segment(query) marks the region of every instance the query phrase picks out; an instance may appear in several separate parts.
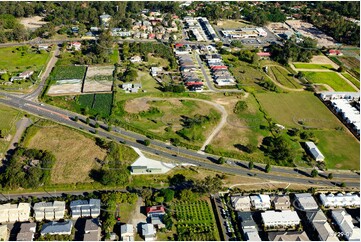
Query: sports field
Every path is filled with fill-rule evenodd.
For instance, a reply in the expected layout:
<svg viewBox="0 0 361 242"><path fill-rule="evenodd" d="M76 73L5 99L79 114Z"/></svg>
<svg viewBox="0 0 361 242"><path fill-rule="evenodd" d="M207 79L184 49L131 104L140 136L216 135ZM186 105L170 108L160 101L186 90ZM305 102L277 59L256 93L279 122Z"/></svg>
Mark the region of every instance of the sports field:
<svg viewBox="0 0 361 242"><path fill-rule="evenodd" d="M314 83L321 83L329 85L335 91L355 91L355 89L353 88L335 72L304 72L306 78L309 82Z"/></svg>
<svg viewBox="0 0 361 242"><path fill-rule="evenodd" d="M333 69L332 65L328 64L319 64L303 63L294 63L292 64L296 67L294 68L301 69Z"/></svg>
<svg viewBox="0 0 361 242"><path fill-rule="evenodd" d="M22 47L8 47L0 48L0 70L7 70L10 72L21 72L30 69L35 70L39 70L45 65L47 60L49 56L49 53L45 51L45 52L38 53L37 50L28 46Z"/></svg>

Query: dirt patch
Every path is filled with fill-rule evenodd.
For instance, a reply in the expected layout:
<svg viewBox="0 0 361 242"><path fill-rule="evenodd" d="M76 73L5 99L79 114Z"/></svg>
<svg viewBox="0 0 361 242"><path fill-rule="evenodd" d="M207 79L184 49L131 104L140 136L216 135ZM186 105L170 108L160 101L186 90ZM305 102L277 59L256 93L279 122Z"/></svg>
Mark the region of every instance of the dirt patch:
<svg viewBox="0 0 361 242"><path fill-rule="evenodd" d="M129 100L125 103L125 107L124 108L126 112L131 113L138 113L143 111L147 111L149 109L150 105L149 105L147 100L145 99L131 99L133 100Z"/></svg>
<svg viewBox="0 0 361 242"><path fill-rule="evenodd" d="M333 68L337 69L339 66L332 61L327 57L322 55L317 55L319 56L313 56L313 58L312 58L310 63L315 64L328 64L332 65Z"/></svg>
<svg viewBox="0 0 361 242"><path fill-rule="evenodd" d="M47 95L51 96L60 95L66 95L64 94L70 95L75 94L79 94L81 93L82 83L79 83L75 84L68 84L56 85L52 85L49 89L47 93Z"/></svg>
<svg viewBox="0 0 361 242"><path fill-rule="evenodd" d="M20 19L20 23L24 25L26 28L31 29L36 29L41 27L41 26L46 24L48 22L42 21L41 21L43 18L39 16L32 16L34 17L22 18Z"/></svg>
<svg viewBox="0 0 361 242"><path fill-rule="evenodd" d="M88 138L83 135L68 128L59 126L53 127L45 127L40 129L32 138L29 143L28 148L33 148L47 150L51 151L55 156L57 160L51 172L51 182L57 184L84 182L91 182L92 180L89 176L90 169L101 167L96 161L96 159L104 159L106 155L106 151L99 148L92 139Z"/></svg>

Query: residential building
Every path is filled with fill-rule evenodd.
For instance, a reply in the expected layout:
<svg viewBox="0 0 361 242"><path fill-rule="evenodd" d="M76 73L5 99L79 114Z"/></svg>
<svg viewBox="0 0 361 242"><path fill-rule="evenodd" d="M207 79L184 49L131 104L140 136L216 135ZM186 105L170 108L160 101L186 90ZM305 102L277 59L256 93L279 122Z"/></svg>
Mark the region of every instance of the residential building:
<svg viewBox="0 0 361 242"><path fill-rule="evenodd" d="M352 101L352 100L359 101L360 99L360 93L358 92L322 92L321 94L320 92L320 97L323 101L339 99L344 99Z"/></svg>
<svg viewBox="0 0 361 242"><path fill-rule="evenodd" d="M85 200L78 200L72 201L70 202L70 206L72 218L76 219L80 217L95 217L93 218L100 216L100 199L90 199L89 201Z"/></svg>
<svg viewBox="0 0 361 242"><path fill-rule="evenodd" d="M156 216L151 216L151 224L153 224L156 229L166 228L165 227L165 225L162 220L162 217Z"/></svg>
<svg viewBox="0 0 361 242"><path fill-rule="evenodd" d="M109 23L111 19L111 16L107 14L103 13L103 14L99 16L101 23L103 26L109 26Z"/></svg>
<svg viewBox="0 0 361 242"><path fill-rule="evenodd" d="M75 49L73 50L80 51L81 49L81 43L79 42L71 42L70 45L70 49Z"/></svg>
<svg viewBox="0 0 361 242"><path fill-rule="evenodd" d="M26 79L32 76L34 72L35 71L30 70L26 70L28 71L25 71L19 74L19 77L23 79Z"/></svg>
<svg viewBox="0 0 361 242"><path fill-rule="evenodd" d="M38 50L48 50L49 46L48 44L39 44L38 46Z"/></svg>
<svg viewBox="0 0 361 242"><path fill-rule="evenodd" d="M142 224L141 229L142 227L142 235L145 241L155 241L156 237L156 232L153 224L146 223L148 224Z"/></svg>
<svg viewBox="0 0 361 242"><path fill-rule="evenodd" d="M341 207L356 206L360 206L360 197L356 194L346 193L345 195L341 193L339 193L335 195L331 193L327 195L323 194L320 194L320 200L323 206L328 207Z"/></svg>
<svg viewBox="0 0 361 242"><path fill-rule="evenodd" d="M240 222L243 234L243 236L245 240L256 241L261 241L261 240L258 233L258 227L254 220L253 221L252 213L250 212L237 212L238 220Z"/></svg>
<svg viewBox="0 0 361 242"><path fill-rule="evenodd" d="M61 222L57 222L53 221L48 223L45 223L42 228L40 234L43 236L48 234L51 235L70 235L72 230L73 224L71 220L66 220L68 221Z"/></svg>
<svg viewBox="0 0 361 242"><path fill-rule="evenodd" d="M29 219L31 203L23 203L15 204L5 203L7 204L0 205L0 221L1 223L5 222L28 221Z"/></svg>
<svg viewBox="0 0 361 242"><path fill-rule="evenodd" d="M36 232L36 223L32 222L33 223L22 223L20 226L20 232L17 234L16 241L33 241L35 232Z"/></svg>
<svg viewBox="0 0 361 242"><path fill-rule="evenodd" d="M352 217L343 209L339 210L333 210L331 211L331 215L337 226L339 230L345 239L349 241L360 241L361 238L360 233L360 228L355 226L354 226Z"/></svg>
<svg viewBox="0 0 361 242"><path fill-rule="evenodd" d="M49 220L58 220L64 218L65 210L65 202L63 201L55 201L53 202L43 202L35 203L33 207L35 220L40 221L44 219Z"/></svg>
<svg viewBox="0 0 361 242"><path fill-rule="evenodd" d="M289 196L285 195L284 196L280 196L276 195L271 198L271 203L274 209L277 210L289 210L290 208L290 201Z"/></svg>
<svg viewBox="0 0 361 242"><path fill-rule="evenodd" d="M345 122L349 124L354 126L354 128L358 133L359 134L360 133L361 117L360 111L351 105L350 101L349 101L345 99L340 99L336 100L332 100L331 103L335 112L342 117Z"/></svg>
<svg viewBox="0 0 361 242"><path fill-rule="evenodd" d="M320 209L316 211L310 211L306 212L307 221L309 225L313 228L314 233L320 241L337 241L339 240L335 233L332 229L330 225L327 221L327 218L322 211Z"/></svg>
<svg viewBox="0 0 361 242"><path fill-rule="evenodd" d="M334 56L342 56L343 54L340 50L330 49L329 51L328 49L327 55Z"/></svg>
<svg viewBox="0 0 361 242"><path fill-rule="evenodd" d="M101 228L99 222L97 218L92 218L94 219L87 219L85 223L83 241L98 241L100 240Z"/></svg>
<svg viewBox="0 0 361 242"><path fill-rule="evenodd" d="M134 63L138 63L142 62L142 58L139 56L134 56L130 58L130 62Z"/></svg>
<svg viewBox="0 0 361 242"><path fill-rule="evenodd" d="M262 213L261 214L262 220L265 227L283 227L283 228L287 227L291 227L299 225L301 220L300 219L296 211L286 210L282 211L266 211Z"/></svg>
<svg viewBox="0 0 361 242"><path fill-rule="evenodd" d="M158 75L160 73L158 72L163 72L163 67L151 67L151 75L154 77Z"/></svg>
<svg viewBox="0 0 361 242"><path fill-rule="evenodd" d="M125 90L130 90L132 87L132 83L123 83L122 85L122 89Z"/></svg>
<svg viewBox="0 0 361 242"><path fill-rule="evenodd" d="M323 154L321 152L313 142L305 142L306 147L307 149L315 160L318 161L323 162L325 158Z"/></svg>
<svg viewBox="0 0 361 242"><path fill-rule="evenodd" d="M271 53L269 52L258 52L257 55L258 57L259 55L260 59L268 59L271 55Z"/></svg>
<svg viewBox="0 0 361 242"><path fill-rule="evenodd" d="M259 235L258 232L259 231L248 231L250 232L245 232L244 237L245 241L262 241L262 240Z"/></svg>
<svg viewBox="0 0 361 242"><path fill-rule="evenodd" d="M233 208L237 211L250 211L251 203L250 197L248 196L233 196L232 198L231 196L231 201Z"/></svg>
<svg viewBox="0 0 361 242"><path fill-rule="evenodd" d="M270 199L269 195L266 195L260 194L258 195L254 195L250 196L251 204L254 209L259 210L265 210L270 209L271 205Z"/></svg>
<svg viewBox="0 0 361 242"><path fill-rule="evenodd" d="M268 233L269 242L270 241L310 241L305 231L301 231L303 232L272 232Z"/></svg>
<svg viewBox="0 0 361 242"><path fill-rule="evenodd" d="M9 240L10 232L8 227L5 223L5 225L0 225L0 241L7 241Z"/></svg>
<svg viewBox="0 0 361 242"><path fill-rule="evenodd" d="M319 208L315 200L311 194L309 193L303 193L299 194L295 194L296 202L296 208L302 210L316 210Z"/></svg>
<svg viewBox="0 0 361 242"><path fill-rule="evenodd" d="M121 241L134 241L134 229L132 224L124 224L122 225L121 226L120 233Z"/></svg>
<svg viewBox="0 0 361 242"><path fill-rule="evenodd" d="M156 205L158 206L147 207L146 209L146 213L148 217L158 216L159 217L164 215L165 213L165 207L162 205Z"/></svg>

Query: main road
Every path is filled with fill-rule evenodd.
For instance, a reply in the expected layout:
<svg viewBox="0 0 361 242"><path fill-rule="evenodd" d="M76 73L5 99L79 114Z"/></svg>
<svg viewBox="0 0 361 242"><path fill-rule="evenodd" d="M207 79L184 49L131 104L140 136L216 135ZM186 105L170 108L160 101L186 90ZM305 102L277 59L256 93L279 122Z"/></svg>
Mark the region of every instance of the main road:
<svg viewBox="0 0 361 242"><path fill-rule="evenodd" d="M247 176L251 171L244 168L248 162L233 160L235 166L219 165L212 163L206 160L213 161L219 157L206 154L199 154L195 151L176 147L153 139L150 146L145 146L139 142L134 142L133 140L143 140L147 137L115 127L113 130L118 133L120 132L122 136L112 132L104 131L108 127L104 124L101 124L99 129L94 128L95 121L91 120L90 126L81 121L77 122L73 121L74 116L79 116L81 120L85 120L84 116L44 104L35 102L3 92L0 95L5 98L0 98L0 103L16 108L20 109L25 111L68 126L88 132L94 133L98 130L97 135L101 137L124 143L131 146L136 147L146 152L152 153L161 156L179 163L190 163L208 169L231 174ZM325 179L317 179L306 177L294 176L295 170L279 167L273 167L272 172L267 174L263 172L264 167L258 164L254 167L259 167L260 171L253 170L252 173L257 173L257 177L266 180L283 181L288 183L313 184L323 186L335 186L335 184L342 182L345 178L354 180L346 182L348 187L359 187L359 176L354 173L334 173L334 178L332 181Z"/></svg>

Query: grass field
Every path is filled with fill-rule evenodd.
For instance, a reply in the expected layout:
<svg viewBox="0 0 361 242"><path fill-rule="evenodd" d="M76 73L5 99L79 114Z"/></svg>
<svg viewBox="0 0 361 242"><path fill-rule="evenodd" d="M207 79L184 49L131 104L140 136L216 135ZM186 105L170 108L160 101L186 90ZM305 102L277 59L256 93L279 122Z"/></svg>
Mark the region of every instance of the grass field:
<svg viewBox="0 0 361 242"><path fill-rule="evenodd" d="M336 73L334 72L304 72L306 78L309 82L314 83L323 83L328 85L336 91L356 91Z"/></svg>
<svg viewBox="0 0 361 242"><path fill-rule="evenodd" d="M302 63L294 63L292 64L296 67L294 68L301 69L333 69L332 65L328 64L318 64Z"/></svg>
<svg viewBox="0 0 361 242"><path fill-rule="evenodd" d="M253 25L249 22L242 20L221 20L223 21L218 21L216 26L220 28L228 29L232 29L245 27L248 26L252 27Z"/></svg>
<svg viewBox="0 0 361 242"><path fill-rule="evenodd" d="M112 94L89 94L85 95L80 95L78 101L80 110L81 109L88 109L90 114L96 114L96 113L100 114L100 116L104 117L108 117L111 113L111 108L112 104L113 96Z"/></svg>
<svg viewBox="0 0 361 242"><path fill-rule="evenodd" d="M360 60L354 57L334 57L336 58L341 62L345 65L344 66L354 73L355 76L359 76L360 74Z"/></svg>
<svg viewBox="0 0 361 242"><path fill-rule="evenodd" d="M156 57L151 54L148 54L148 60L147 64L153 66L158 66L165 67L169 66L169 61L166 59L160 57Z"/></svg>
<svg viewBox="0 0 361 242"><path fill-rule="evenodd" d="M317 145L325 157L325 162L327 167L333 169L349 169L360 170L360 145L353 136L345 131L339 131L331 130L329 131L316 131L314 132L319 141Z"/></svg>
<svg viewBox="0 0 361 242"><path fill-rule="evenodd" d="M92 182L93 180L88 176L91 169L100 167L100 164L95 160L98 159L103 160L106 155L106 150L101 149L89 135L85 135L78 131L46 121L40 121L37 125L30 126L24 141L25 147L47 150L51 151L55 156L57 160L53 168L51 175L51 183L56 184L60 184ZM134 160L137 155L132 149L126 146L119 144L121 151L120 161L129 163Z"/></svg>
<svg viewBox="0 0 361 242"><path fill-rule="evenodd" d="M172 210L175 210L174 216L177 221L176 224L178 240L182 241L186 240L187 241L193 240L204 241L211 241L219 239L218 231L213 213L208 202L204 200L199 200L192 202L178 202L172 206Z"/></svg>
<svg viewBox="0 0 361 242"><path fill-rule="evenodd" d="M83 79L86 71L86 67L84 66L74 66L71 65L67 66L55 66L51 74L53 80L57 80L74 79Z"/></svg>
<svg viewBox="0 0 361 242"><path fill-rule="evenodd" d="M37 53L37 50L29 47L27 50L16 50L21 47L5 47L0 49L0 70L7 70L10 72L20 72L24 71L28 69L39 70L45 65L47 60L49 56L48 52Z"/></svg>
<svg viewBox="0 0 361 242"><path fill-rule="evenodd" d="M360 88L360 81L353 77L353 76L346 72L342 73L342 75L346 78L357 87L358 87L359 90Z"/></svg>
<svg viewBox="0 0 361 242"><path fill-rule="evenodd" d="M156 80L146 71L137 71L138 75L137 80L133 83L141 83L142 85L142 89L147 91L148 92L162 92L156 87L160 87L160 86Z"/></svg>
<svg viewBox="0 0 361 242"><path fill-rule="evenodd" d="M289 88L294 88L299 89L303 87L294 79L292 75L290 76L291 73L279 66L270 66L270 69L272 73L275 80L276 80L282 85Z"/></svg>
<svg viewBox="0 0 361 242"><path fill-rule="evenodd" d="M20 119L22 115L21 116L22 113L16 110L4 105L0 104L0 129L3 137L7 137L9 134L11 137L15 134L16 130L16 122ZM0 159L2 156L6 151L11 140L6 140L2 138L0 138Z"/></svg>

